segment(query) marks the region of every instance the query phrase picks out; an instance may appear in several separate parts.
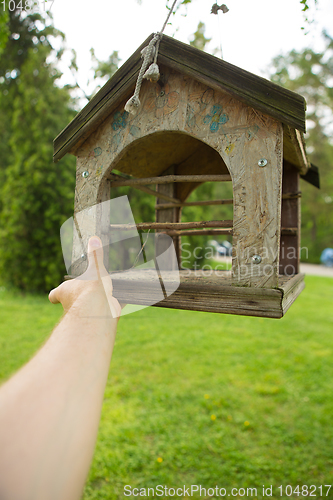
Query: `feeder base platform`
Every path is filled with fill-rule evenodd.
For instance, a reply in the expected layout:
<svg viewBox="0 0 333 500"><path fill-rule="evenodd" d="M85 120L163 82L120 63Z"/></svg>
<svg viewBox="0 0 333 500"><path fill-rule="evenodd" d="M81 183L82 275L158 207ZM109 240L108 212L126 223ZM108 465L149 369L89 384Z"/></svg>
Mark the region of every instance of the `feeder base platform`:
<svg viewBox="0 0 333 500"><path fill-rule="evenodd" d="M138 271L133 270L128 272L111 274L114 290L114 295L121 302L143 305L153 305L157 307L165 307L179 309L221 313L273 318L282 318L286 312L304 288L304 274L289 276L279 275L279 287L274 289L232 286L231 273L226 271L215 271L207 276L201 271L180 271L180 285L176 291L157 303L158 294L162 295L160 283L156 279L156 272L150 270ZM175 277L179 273L165 272L160 275L167 293L175 282ZM156 280L151 280L154 273Z"/></svg>

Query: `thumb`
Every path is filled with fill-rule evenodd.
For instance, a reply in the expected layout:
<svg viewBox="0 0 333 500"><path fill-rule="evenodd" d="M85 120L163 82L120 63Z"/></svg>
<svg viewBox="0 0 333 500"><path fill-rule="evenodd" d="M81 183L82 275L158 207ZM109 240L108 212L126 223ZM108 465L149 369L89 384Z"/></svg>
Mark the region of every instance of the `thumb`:
<svg viewBox="0 0 333 500"><path fill-rule="evenodd" d="M57 294L57 288L51 290L48 297L50 302L53 304L58 304L59 302L59 300Z"/></svg>
<svg viewBox="0 0 333 500"><path fill-rule="evenodd" d="M97 236L94 236L89 239L88 246L88 267L87 272L95 274L97 273L97 276L93 279L99 279L99 278L108 274L105 268L104 263L104 259L103 261L104 255L103 248L101 239Z"/></svg>

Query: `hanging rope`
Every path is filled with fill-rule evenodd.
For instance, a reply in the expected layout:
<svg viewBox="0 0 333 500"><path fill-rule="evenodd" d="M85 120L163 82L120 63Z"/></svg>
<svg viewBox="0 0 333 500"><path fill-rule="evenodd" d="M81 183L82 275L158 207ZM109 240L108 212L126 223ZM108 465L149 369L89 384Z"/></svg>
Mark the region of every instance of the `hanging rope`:
<svg viewBox="0 0 333 500"><path fill-rule="evenodd" d="M174 0L173 4L171 8L164 24L160 33L163 33L166 26L173 11L176 4L177 0Z"/></svg>
<svg viewBox="0 0 333 500"><path fill-rule="evenodd" d="M228 7L224 4L223 3L220 7L216 2L212 7L211 10L211 14L214 14L218 16L218 20L220 45L221 59L223 60L222 41L221 32L220 15L219 17L220 12L218 11L220 11L224 14L228 12L229 11Z"/></svg>
<svg viewBox="0 0 333 500"><path fill-rule="evenodd" d="M137 113L141 103L139 97L142 82L144 78L148 79L153 82L159 81L160 75L159 69L157 62L158 51L161 39L165 28L178 0L174 0L173 4L163 25L162 30L154 35L148 46L144 48L141 52L143 59L142 65L138 76L133 96L128 100L125 106L125 110L133 115ZM150 63L149 69L147 68Z"/></svg>

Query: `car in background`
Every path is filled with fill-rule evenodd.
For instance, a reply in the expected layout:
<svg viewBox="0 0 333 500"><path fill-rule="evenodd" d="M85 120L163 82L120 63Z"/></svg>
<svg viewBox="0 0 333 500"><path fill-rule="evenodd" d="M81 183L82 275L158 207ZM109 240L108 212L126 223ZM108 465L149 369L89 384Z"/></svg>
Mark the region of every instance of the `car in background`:
<svg viewBox="0 0 333 500"><path fill-rule="evenodd" d="M328 267L333 267L333 249L331 248L326 248L322 253L320 259L322 263L322 264Z"/></svg>
<svg viewBox="0 0 333 500"><path fill-rule="evenodd" d="M225 240L220 243L215 240L212 240L207 243L215 249L217 255L221 257L232 256L232 245L229 241Z"/></svg>

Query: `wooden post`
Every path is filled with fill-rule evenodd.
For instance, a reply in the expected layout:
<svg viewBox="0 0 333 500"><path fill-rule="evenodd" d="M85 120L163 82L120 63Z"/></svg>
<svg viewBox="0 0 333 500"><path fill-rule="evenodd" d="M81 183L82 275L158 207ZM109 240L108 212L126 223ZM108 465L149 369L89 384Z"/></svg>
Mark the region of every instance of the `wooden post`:
<svg viewBox="0 0 333 500"><path fill-rule="evenodd" d="M93 159L89 157L88 162L85 157L77 159L76 185L74 209L74 226L73 243L72 264L71 275L80 276L86 269L88 260L84 257L86 253L88 241L90 236L96 235L101 238L104 249L104 263L107 270L109 263L108 247L109 241L109 233L108 229L110 224L108 204L102 203L110 199L110 183L107 179L100 183L100 178L96 173L96 168Z"/></svg>
<svg viewBox="0 0 333 500"><path fill-rule="evenodd" d="M301 199L299 195L299 173L296 168L286 161L283 161L282 195L281 222L282 227L293 227L298 229L294 234L286 234L283 230L281 233L280 256L279 274L288 275L299 274L299 263L300 257L299 253L300 243L300 201ZM295 193L295 197L283 197L287 193Z"/></svg>
<svg viewBox="0 0 333 500"><path fill-rule="evenodd" d="M179 222L181 217L181 207L176 207L174 208L166 208L161 210L157 209L155 210L156 222ZM173 198L177 198L177 192L176 194L177 184L175 183L169 183L167 184L157 184L156 189L160 194L166 195ZM174 244L177 258L177 262L171 263L171 270L177 270L181 265L181 259L180 236L174 236L173 239ZM157 230L156 233L156 252L158 255L162 253L168 249L163 247L164 244L163 239L159 241L158 236L158 232L162 232ZM176 168L174 165L165 170L162 175L171 175L175 174ZM156 206L159 204L164 202L162 198L157 198L156 202Z"/></svg>
<svg viewBox="0 0 333 500"><path fill-rule="evenodd" d="M97 227L97 235L101 238L103 247L104 257L104 265L107 271L109 271L109 237L110 215L110 210L109 203L103 203L109 201L111 196L110 189L110 180L105 179L100 186L98 193L97 199L97 203L101 203L101 207L97 207L98 212L97 223L99 227Z"/></svg>
<svg viewBox="0 0 333 500"><path fill-rule="evenodd" d="M251 139L244 134L236 143L232 155L225 159L233 179L234 201L233 258L233 285L261 288L274 288L278 287L280 235L281 220L282 156L282 145L283 135L282 124L263 116L261 128L255 137ZM248 125L253 125L253 121L249 120Z"/></svg>

